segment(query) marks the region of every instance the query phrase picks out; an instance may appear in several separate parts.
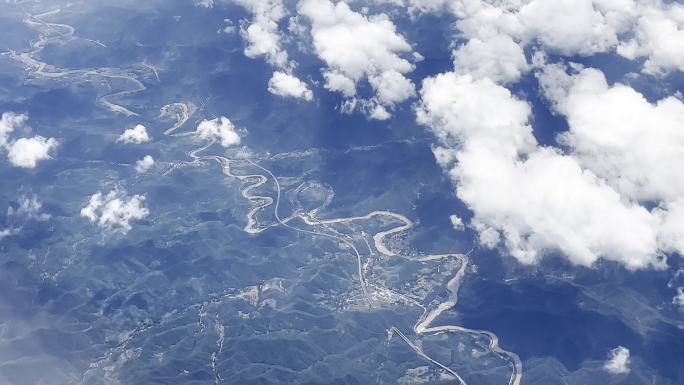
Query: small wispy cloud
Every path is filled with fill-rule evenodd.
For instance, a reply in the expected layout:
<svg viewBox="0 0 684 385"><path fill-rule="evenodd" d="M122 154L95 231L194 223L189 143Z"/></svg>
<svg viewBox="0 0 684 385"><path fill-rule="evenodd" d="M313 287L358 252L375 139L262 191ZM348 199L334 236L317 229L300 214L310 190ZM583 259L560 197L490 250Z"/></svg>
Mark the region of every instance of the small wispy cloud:
<svg viewBox="0 0 684 385"><path fill-rule="evenodd" d="M613 374L625 374L630 372L630 350L622 346L618 346L610 351L609 355L609 359L604 363L604 369Z"/></svg>

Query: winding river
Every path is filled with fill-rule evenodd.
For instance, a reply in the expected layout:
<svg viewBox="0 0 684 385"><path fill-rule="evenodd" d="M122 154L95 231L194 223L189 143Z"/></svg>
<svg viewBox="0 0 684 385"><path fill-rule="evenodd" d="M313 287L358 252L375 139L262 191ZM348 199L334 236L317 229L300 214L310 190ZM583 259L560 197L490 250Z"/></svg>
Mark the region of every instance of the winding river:
<svg viewBox="0 0 684 385"><path fill-rule="evenodd" d="M346 246L356 257L360 287L365 301L370 308L376 308L377 304L369 294L367 279L364 274L363 263L364 257L352 240L360 237L364 240L368 250L367 258L372 258L373 250L366 238L366 233L356 234L343 234L332 230L326 225L367 221L375 217L381 217L398 225L389 229L377 232L371 236L375 251L387 257L397 256L396 252L391 250L384 241L387 237L407 231L414 227L413 222L404 215L389 211L373 211L365 215L337 218L319 219L317 215L321 207L305 212L295 212L284 218L280 214L281 187L277 177L268 169L252 160L243 153L241 157L233 159L217 155L199 155L216 142L210 141L187 153L192 163L213 161L219 164L224 175L240 180L243 184L240 190L243 197L251 202L252 206L246 215L246 224L243 231L254 235L277 225L301 233L328 238ZM523 371L521 359L514 353L500 347L498 337L490 331L471 329L456 325L431 326L442 313L456 306L458 302L458 291L465 276L469 261L469 254L429 254L431 255L407 256L407 258L421 261L436 260L446 258L457 258L460 262L459 271L447 282L448 299L431 310L417 301L385 288L380 289L402 298L423 309L422 315L414 325L413 332L417 335L425 335L452 332L468 334L478 338L487 338L489 350L510 364L511 375L507 385L520 385ZM184 125L188 120L192 106L181 103L176 103L162 107L161 116L168 118L176 117L176 123L164 132L167 136L189 136L195 133L191 131L176 133L177 129ZM390 331L398 336L419 355L428 361L452 375L460 384L467 385L466 381L457 372L425 353L421 348L396 326L391 326ZM256 215L273 204L275 223L260 227ZM249 165L261 171L253 174L235 174L232 169L233 164ZM270 181L274 184L275 197L261 195L256 191ZM298 227L291 224L294 219L299 219L307 228Z"/></svg>
<svg viewBox="0 0 684 385"><path fill-rule="evenodd" d="M77 38L75 34L75 28L66 24L48 22L43 19L61 13L61 7L37 14L31 14L19 3L15 1L15 5L25 14L24 24L39 31L38 39L31 42L29 51L18 52L13 50L1 53L23 64L30 75L35 78L58 79L62 78L69 79L90 81L97 80L106 84L108 91L97 98L98 103L113 112L129 116L135 116L139 114L111 100L146 90L145 86L132 71L109 67L99 68L69 69L61 69L37 59L40 52L44 50L47 45L59 42L65 43ZM115 90L111 88L110 80L117 80L123 83L119 90ZM100 41L78 37L80 39L101 47L107 47ZM144 62L142 66L151 70L157 79L159 79L157 69Z"/></svg>
<svg viewBox="0 0 684 385"><path fill-rule="evenodd" d="M233 159L217 155L199 155L215 143L210 141L188 153L192 163L213 161L219 164L224 175L234 178L242 182L241 195L252 204L246 216L244 231L250 234L257 234L275 226L281 226L296 232L327 238L335 241L352 251L357 261L360 288L365 302L371 309L378 306L369 294L369 286L377 287L367 282L363 262L364 258L371 259L375 251L387 257L398 255L384 242L388 237L408 231L414 227L413 222L404 215L389 211L373 211L364 215L350 217L318 219L318 208L304 212L295 212L286 217L280 217L281 187L277 177L269 170L246 156ZM24 52L9 51L3 54L25 65L30 75L36 78L83 80L90 81L97 78L106 84L109 91L98 97L98 102L112 112L128 116L139 115L134 111L113 101L117 98L146 90L145 86L132 71L114 68L61 69L37 59L38 54L49 44L61 41L66 42L74 38L75 28L65 24L46 22L45 18L61 13L60 8L37 14L30 14L19 3L15 4L26 14L23 23L39 31L38 39L31 42L29 50ZM420 261L455 258L460 261L459 271L447 282L448 299L431 309L413 299L385 288L380 289L402 298L424 310L412 329L416 336L451 332L467 334L488 340L489 349L508 363L512 371L508 385L520 385L523 371L521 361L517 355L500 347L498 337L492 332L467 328L456 325L431 326L442 313L456 306L458 302L458 290L465 276L469 261L469 254L433 254L404 257ZM162 107L159 117L163 119L175 119L175 123L164 131L164 135L178 137L192 136L194 132L177 132L190 118L197 108L189 103L174 103ZM358 234L344 234L332 229L328 225L367 221L373 218L381 218L397 225L387 230L379 231L371 235L372 247L365 232ZM432 357L396 326L391 326L390 331L398 336L421 357L452 375L461 384L466 385L465 380L455 371ZM263 226L259 222L256 215L272 205L276 222ZM252 174L237 174L232 171L235 164L248 165L260 171ZM259 189L270 182L274 185L275 197L259 194ZM355 239L363 239L369 255L364 255L354 243ZM143 62L142 66L150 70L159 82L159 74L154 66ZM110 80L116 80L126 86L117 90L111 89ZM95 45L106 47L100 41L84 39ZM296 220L306 226L299 227L292 224ZM182 162L173 166L167 173L172 171Z"/></svg>

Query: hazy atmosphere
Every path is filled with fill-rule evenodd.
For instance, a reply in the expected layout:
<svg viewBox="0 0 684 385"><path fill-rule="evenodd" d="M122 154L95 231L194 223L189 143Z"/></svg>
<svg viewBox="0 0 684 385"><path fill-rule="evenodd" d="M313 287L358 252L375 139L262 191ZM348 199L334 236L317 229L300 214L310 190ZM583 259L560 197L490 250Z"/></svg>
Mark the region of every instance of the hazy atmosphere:
<svg viewBox="0 0 684 385"><path fill-rule="evenodd" d="M38 1L6 0L0 8L0 385L381 385L684 385L684 2L660 0L250 0Z"/></svg>

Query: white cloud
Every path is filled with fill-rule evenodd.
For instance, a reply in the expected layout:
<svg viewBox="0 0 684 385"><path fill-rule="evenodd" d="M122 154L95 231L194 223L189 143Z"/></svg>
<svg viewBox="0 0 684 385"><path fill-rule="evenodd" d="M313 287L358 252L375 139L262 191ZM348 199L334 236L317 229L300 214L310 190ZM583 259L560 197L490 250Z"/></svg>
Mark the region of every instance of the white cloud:
<svg viewBox="0 0 684 385"><path fill-rule="evenodd" d="M248 10L253 16L251 22L245 23L241 26L241 36L246 41L247 45L244 50L244 55L250 58L265 57L268 63L280 68L285 68L289 66L287 53L281 46L281 38L278 28L278 22L287 14L281 0L234 0L234 2Z"/></svg>
<svg viewBox="0 0 684 385"><path fill-rule="evenodd" d="M212 8L214 5L214 0L194 0L195 5L200 7L207 8Z"/></svg>
<svg viewBox="0 0 684 385"><path fill-rule="evenodd" d="M327 71L323 73L323 75L326 81L325 88L331 91L341 92L345 97L353 97L356 93L356 81L348 77L341 73L333 71Z"/></svg>
<svg viewBox="0 0 684 385"><path fill-rule="evenodd" d="M4 229L0 230L0 240L1 240L6 237L14 234L16 232L12 229Z"/></svg>
<svg viewBox="0 0 684 385"><path fill-rule="evenodd" d="M347 3L341 2L334 4L327 0L304 0L298 5L299 12L310 20L312 24L312 35L317 54L333 69L357 81L373 71L394 70L403 73L413 70L412 64L398 55L402 52L411 52L411 47L402 36L397 33L395 26L386 15L382 14L369 17L351 10Z"/></svg>
<svg viewBox="0 0 684 385"><path fill-rule="evenodd" d="M139 144L147 142L151 140L148 134L144 125L139 124L134 127L127 129L121 134L117 140L117 142L122 142L128 144L130 143L135 144Z"/></svg>
<svg viewBox="0 0 684 385"><path fill-rule="evenodd" d="M635 19L640 11L639 7L658 6L663 5L659 0L593 0L595 9L601 12L607 24L611 26L619 33L625 32L630 30L634 23Z"/></svg>
<svg viewBox="0 0 684 385"><path fill-rule="evenodd" d="M382 104L391 105L401 102L415 95L415 87L413 83L396 70L387 70L389 71L384 71L379 74L370 76L369 81L376 93L378 99Z"/></svg>
<svg viewBox="0 0 684 385"><path fill-rule="evenodd" d="M53 138L47 138L37 135L30 138L21 138L14 140L10 139L10 135L17 129L30 130L25 125L28 118L25 114L18 115L11 112L4 112L0 121L0 149L5 149L8 153L8 158L11 164L18 167L27 168L35 168L40 160L51 159L51 153L58 145L58 141Z"/></svg>
<svg viewBox="0 0 684 385"><path fill-rule="evenodd" d="M7 210L7 220L9 224L8 228L0 230L0 240L8 236L18 234L20 233L23 226L27 220L46 221L50 219L52 215L41 212L42 208L42 204L35 195L29 197L25 195L21 195L18 200L19 207L9 206Z"/></svg>
<svg viewBox="0 0 684 385"><path fill-rule="evenodd" d="M684 287L678 287L677 289L677 293L674 298L673 296L672 302L673 304L684 307Z"/></svg>
<svg viewBox="0 0 684 385"><path fill-rule="evenodd" d="M453 229L457 231L465 230L465 226L462 220L459 216L454 214L455 215L450 215L450 219Z"/></svg>
<svg viewBox="0 0 684 385"><path fill-rule="evenodd" d="M458 49L454 51L454 69L457 73L464 74L470 74L477 78L488 77L496 82L507 83L514 82L520 79L521 75L527 71L529 67L522 48L508 35L496 35L493 37L484 41L477 38L472 39Z"/></svg>
<svg viewBox="0 0 684 385"><path fill-rule="evenodd" d="M279 71L275 71L268 83L268 91L273 94L285 97L290 97L302 99L310 102L313 98L313 93L303 81L292 75Z"/></svg>
<svg viewBox="0 0 684 385"><path fill-rule="evenodd" d="M535 147L536 141L532 135L532 129L526 121L532 110L526 103L517 99L506 88L496 85L490 78L476 79L469 75L460 75L451 72L424 79L421 94L421 104L416 112L419 123L429 126L447 149L470 141L488 145L492 150L496 150L508 157L516 157L520 151L532 151Z"/></svg>
<svg viewBox="0 0 684 385"><path fill-rule="evenodd" d="M503 1L495 2L463 0L458 0L450 3L451 10L457 17L456 27L461 31L463 37L470 39L477 38L483 40L487 40L498 35L508 35L519 39L523 34L525 29L517 12L523 4L520 2L511 2Z"/></svg>
<svg viewBox="0 0 684 385"><path fill-rule="evenodd" d="M434 157L438 165L445 169L449 168L453 163L457 161L457 156L458 152L457 149L437 146L433 146L432 151Z"/></svg>
<svg viewBox="0 0 684 385"><path fill-rule="evenodd" d="M615 260L631 268L664 267L664 253L684 251L684 182L678 170L684 169L684 104L679 96L668 97L653 103L630 87L618 84L609 85L601 72L570 64L575 74L568 75L564 66L545 64L546 51L564 55L591 55L615 50L630 58L647 57L643 72L658 74L680 68L684 57L684 38L679 39L684 19L684 6L675 3L665 4L659 0L638 1L632 0L455 0L447 5L457 17L456 27L466 42L454 50L454 71L423 80L421 102L416 110L418 121L430 127L438 139L438 145L432 148L436 161L447 170L457 189L457 196L473 210L474 216L470 224L479 234L480 243L489 247L501 246L523 263L531 263L547 252L560 251L576 264L590 265L600 258ZM545 94L559 113L566 116L570 129L558 138L563 149L538 145L529 123L531 112L529 104L515 97L500 84L516 82L530 68L522 48L529 44L538 44L533 57L533 68L544 68L539 79ZM439 2L421 8L436 10ZM625 36L632 40L620 43Z"/></svg>
<svg viewBox="0 0 684 385"><path fill-rule="evenodd" d="M613 374L625 374L630 372L630 352L627 348L620 346L616 348L611 350L609 354L609 358L604 365L604 369Z"/></svg>
<svg viewBox="0 0 684 385"><path fill-rule="evenodd" d="M573 150L573 155L583 167L591 170L603 179L625 199L659 206L650 211L659 221L658 235L659 247L666 252L684 252L684 235L681 230L684 226L684 184L679 171L684 168L684 133L681 128L684 121L684 103L676 97L668 97L653 103L630 87L622 84L608 85L604 75L596 69L582 69L574 75L568 75L562 66L555 65L547 67L539 79L549 99L553 101L556 109L568 118L569 130L560 139Z"/></svg>
<svg viewBox="0 0 684 385"><path fill-rule="evenodd" d="M155 162L152 156L148 155L146 155L140 160L136 161L135 168L136 172L141 173L143 173L147 171L153 166Z"/></svg>
<svg viewBox="0 0 684 385"><path fill-rule="evenodd" d="M288 31L293 35L300 38L305 36L308 30L307 26L302 23L302 19L299 15L295 15L288 19ZM300 45L300 50L305 51L304 47Z"/></svg>
<svg viewBox="0 0 684 385"><path fill-rule="evenodd" d="M408 0L404 1L400 0L376 0L379 2L384 2L398 4L407 6L410 14L413 15L420 13L425 13L440 12L444 10L446 6L449 2L446 0Z"/></svg>
<svg viewBox="0 0 684 385"><path fill-rule="evenodd" d="M29 168L35 168L39 161L51 158L49 153L57 147L57 141L53 138L45 138L41 136L35 136L32 138L22 138L18 139L11 144L8 151L7 156L12 164L18 167Z"/></svg>
<svg viewBox="0 0 684 385"><path fill-rule="evenodd" d="M631 60L646 57L643 70L647 74L662 74L677 70L684 71L684 4L677 1L646 0L455 0L447 2L443 0L390 1L396 5L408 7L410 12L440 12L448 6L457 18L456 26L466 40L476 39L484 43L495 36L508 36L522 47L535 42L541 45L541 49L564 55L591 55L602 52L611 52L617 49L617 53ZM486 50L481 53L472 46L471 53L482 56Z"/></svg>
<svg viewBox="0 0 684 385"><path fill-rule="evenodd" d="M618 35L629 30L636 13L636 3L632 0L550 0L500 1L457 0L450 3L451 9L459 19L455 25L467 39L480 39L484 41L498 35L506 35L523 45L536 41L545 49L565 55L589 55L614 49L618 43Z"/></svg>
<svg viewBox="0 0 684 385"><path fill-rule="evenodd" d="M9 143L9 135L13 132L18 128L23 127L28 118L26 114L16 114L12 112L3 112L0 122L0 148L6 147Z"/></svg>
<svg viewBox="0 0 684 385"><path fill-rule="evenodd" d="M448 2L447 0L373 0L373 3L378 4L386 4L401 7L406 7L410 16L414 18L417 14L426 13L438 13L446 9Z"/></svg>
<svg viewBox="0 0 684 385"><path fill-rule="evenodd" d="M684 252L684 227L684 197L682 197L670 202L661 203L659 207L653 211L661 219L661 224L659 238L662 248L668 251L678 251L680 254Z"/></svg>
<svg viewBox="0 0 684 385"><path fill-rule="evenodd" d="M8 154L8 158L13 165L24 168L35 168L38 161L52 158L49 153L57 147L58 143L54 138L45 138L41 136L35 136L31 138L21 138L13 142L9 147Z"/></svg>
<svg viewBox="0 0 684 385"><path fill-rule="evenodd" d="M27 197L26 195L22 195L19 199L19 207L15 209L11 205L7 211L7 217L20 217L42 221L48 220L51 216L49 214L41 212L42 208L42 204L34 194L32 197Z"/></svg>
<svg viewBox="0 0 684 385"><path fill-rule="evenodd" d="M684 71L684 5L677 2L666 4L656 1L656 6L650 6L640 7L640 13L634 29L633 38L620 44L617 50L618 54L632 60L641 57L647 57L643 70L650 74L659 74L674 70Z"/></svg>
<svg viewBox="0 0 684 385"><path fill-rule="evenodd" d="M374 105L369 105L368 111L367 113L370 118L373 119L382 121L391 118L391 114L387 110L386 108L379 104L372 104Z"/></svg>
<svg viewBox="0 0 684 385"><path fill-rule="evenodd" d="M601 257L616 260L633 269L661 264L658 245L658 218L639 205L623 200L619 194L591 171L583 169L573 157L561 154L552 148L538 147L528 122L530 107L487 78L480 79L448 73L424 80L421 93L422 102L417 111L418 121L429 126L443 145L435 157L446 159L443 164L451 164L452 158L457 161L448 170L457 188L457 196L474 211L473 226L480 234L480 242L489 247L499 244L500 239L511 254L523 263L533 263L544 253L555 250L563 251L574 263L589 265Z"/></svg>
<svg viewBox="0 0 684 385"><path fill-rule="evenodd" d="M501 242L501 237L499 231L494 228L484 224L475 219L472 224L474 228L478 231L478 239L480 244L486 247L490 248L494 248Z"/></svg>
<svg viewBox="0 0 684 385"><path fill-rule="evenodd" d="M225 26L223 28L219 29L219 32L226 34L232 34L236 32L237 30L235 26L232 21L233 20L228 19L224 19Z"/></svg>
<svg viewBox="0 0 684 385"><path fill-rule="evenodd" d="M414 65L400 55L404 53L410 53L412 49L410 45L396 30L395 26L386 14L369 16L353 11L346 2L333 3L328 0L302 0L298 6L298 11L311 22L311 33L316 54L325 62L328 68L323 72L328 90L341 92L346 97L350 98L356 95L356 84L363 79L368 79L375 92L373 103L380 104L382 108L370 108L371 116L386 118L389 114L386 108L405 100L414 94L414 85L404 75L414 69Z"/></svg>
<svg viewBox="0 0 684 385"><path fill-rule="evenodd" d="M289 13L281 0L233 0L234 2L248 10L253 16L251 22L241 21L240 35L246 43L244 54L250 58L264 57L269 64L282 70L274 72L268 84L268 91L278 96L299 98L309 101L313 99L313 94L306 84L290 73L298 65L294 60L290 60L287 51L283 46L284 39L279 29L279 24ZM299 23L297 17L289 17L288 30L297 37L304 33L304 29ZM229 24L223 31L230 33L235 29Z"/></svg>
<svg viewBox="0 0 684 385"><path fill-rule="evenodd" d="M221 117L210 120L204 120L199 124L195 133L196 136L201 139L212 140L218 140L223 147L229 147L240 143L241 139L237 132L235 131L235 127L229 119L225 117Z"/></svg>
<svg viewBox="0 0 684 385"><path fill-rule="evenodd" d="M540 255L558 249L575 263L588 266L601 257L621 262L630 268L643 268L649 265L659 265L656 228L657 221L648 211L637 205L623 202L618 194L592 173L582 169L572 157L562 155L550 149L542 148L529 154L525 161L507 159L486 148L471 147L459 154L459 166L450 172L458 181L457 194L475 213L475 220L500 232L510 253L523 263L532 263L537 261Z"/></svg>
<svg viewBox="0 0 684 385"><path fill-rule="evenodd" d="M521 8L519 12L520 19L524 27L523 37L529 39L536 39L547 48L565 55L579 54L588 55L600 52L604 52L616 46L618 42L616 26L611 24L595 6L593 0L532 0Z"/></svg>
<svg viewBox="0 0 684 385"><path fill-rule="evenodd" d="M132 229L131 221L143 219L149 215L149 210L144 206L145 196L141 195L135 195L128 197L125 190L112 190L105 195L101 192L97 192L91 196L85 206L80 210L80 215L99 227L106 231L126 233Z"/></svg>
<svg viewBox="0 0 684 385"><path fill-rule="evenodd" d="M540 76L540 81L558 111L566 116L570 129L562 138L563 142L572 147L574 156L579 159L581 164L603 178L621 194L631 199L642 201L672 201L679 197L684 197L684 178L680 177L684 166L684 102L674 97L668 97L652 104L642 95L630 87L622 84L608 85L603 73L595 69L585 69L574 75L567 75L556 66L551 66L548 72Z"/></svg>

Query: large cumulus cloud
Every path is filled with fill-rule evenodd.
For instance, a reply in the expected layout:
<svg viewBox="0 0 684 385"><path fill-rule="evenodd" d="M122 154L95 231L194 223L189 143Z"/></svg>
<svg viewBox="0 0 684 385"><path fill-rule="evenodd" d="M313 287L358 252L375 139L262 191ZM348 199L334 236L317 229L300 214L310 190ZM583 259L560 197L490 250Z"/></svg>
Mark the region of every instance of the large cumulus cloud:
<svg viewBox="0 0 684 385"><path fill-rule="evenodd" d="M364 79L368 80L375 93L374 97L361 105L366 107L371 117L385 119L389 117L389 111L394 105L407 99L415 94L414 84L404 75L414 70L414 65L401 55L412 51L412 47L397 30L395 25L385 13L369 16L353 11L346 2L334 3L328 0L302 0L298 6L299 13L310 21L312 38L315 52L327 66L323 71L326 89L342 93L347 99L357 96L357 83Z"/></svg>
<svg viewBox="0 0 684 385"><path fill-rule="evenodd" d="M533 136L529 120L531 110L528 104L512 95L508 90L489 79L475 79L471 76L446 73L424 81L421 93L422 102L417 111L419 123L430 126L442 145L438 151L456 186L457 195L475 212L471 225L480 232L482 244L491 247L501 244L522 263L533 263L545 252L559 250L578 264L589 265L601 257L617 260L633 268L663 264L659 254L658 217L636 203L626 200L603 179L590 170L583 168L578 160L553 148L539 146Z"/></svg>
<svg viewBox="0 0 684 385"><path fill-rule="evenodd" d="M455 186L457 195L474 213L469 225L479 232L480 243L488 247L500 247L524 263L536 262L544 253L559 251L576 263L589 266L601 257L618 261L631 268L664 265L664 254L684 251L684 185L679 175L684 157L684 105L678 95L651 102L629 85L608 82L602 71L573 64L546 64L546 55L585 56L606 52L634 59L643 58L643 74L662 76L681 69L683 5L655 0L586 0L574 1L512 0L496 1L462 0L422 5L420 0L413 0L407 5L418 12L449 11L457 17L455 25L463 42L454 48L454 70L424 80L420 93L421 101L416 110L418 122L429 127L439 141L433 150L437 162L447 170ZM557 146L538 145L531 124L531 105L504 87L519 80L525 72L534 69L544 94L557 114L567 120L569 130L557 138ZM524 48L533 45L532 63L528 63Z"/></svg>
<svg viewBox="0 0 684 385"><path fill-rule="evenodd" d="M113 189L106 193L98 192L90 196L80 212L81 217L84 217L104 231L111 232L128 233L132 228L132 222L143 219L149 215L149 211L144 204L146 197L138 194L129 197L125 190L121 189Z"/></svg>

